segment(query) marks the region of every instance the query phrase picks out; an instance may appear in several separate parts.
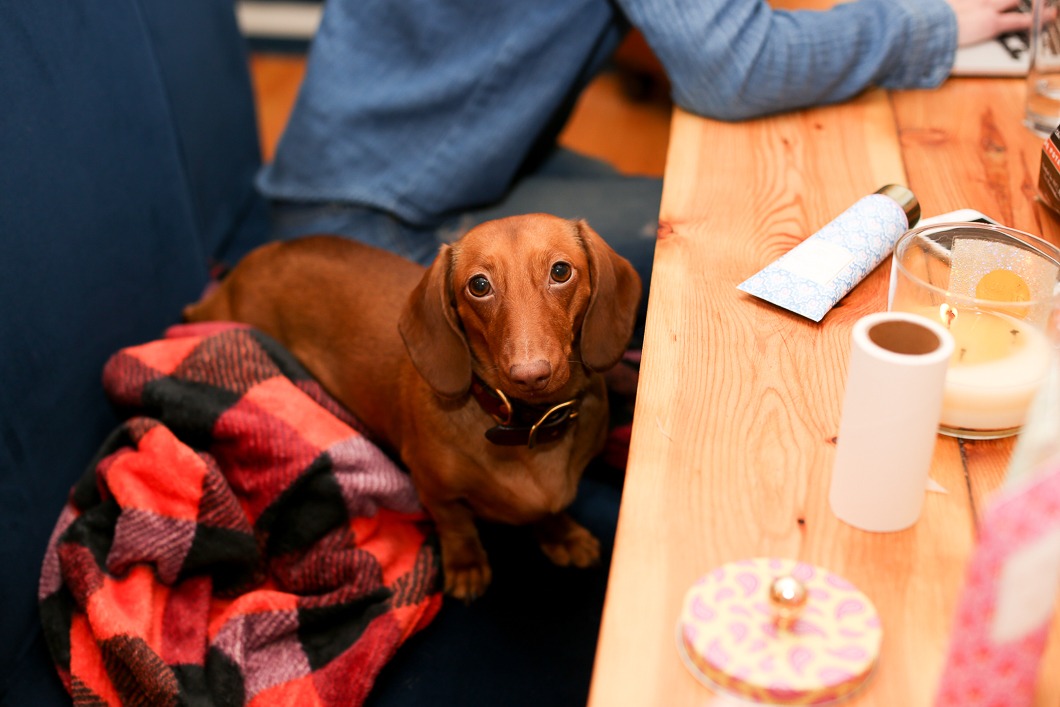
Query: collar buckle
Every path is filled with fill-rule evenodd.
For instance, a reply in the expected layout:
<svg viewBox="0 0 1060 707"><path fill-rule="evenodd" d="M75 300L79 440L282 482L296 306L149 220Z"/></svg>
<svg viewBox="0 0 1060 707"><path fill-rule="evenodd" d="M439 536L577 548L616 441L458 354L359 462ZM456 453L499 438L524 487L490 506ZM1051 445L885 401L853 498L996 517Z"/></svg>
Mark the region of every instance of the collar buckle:
<svg viewBox="0 0 1060 707"><path fill-rule="evenodd" d="M548 410L536 423L531 426L528 437L527 445L530 450L535 446L538 431L554 413L561 411L567 411L562 415L557 417L551 424L557 424L563 419L570 419L577 416L577 411L568 409L576 404L577 399L572 399L565 402L557 404Z"/></svg>
<svg viewBox="0 0 1060 707"><path fill-rule="evenodd" d="M566 431L569 421L577 417L578 397L553 405L546 410L529 404L510 400L502 390L487 386L475 375L472 386L472 392L479 405L499 424L485 431L487 439L493 443L504 446L526 446L532 450L536 444L556 440Z"/></svg>

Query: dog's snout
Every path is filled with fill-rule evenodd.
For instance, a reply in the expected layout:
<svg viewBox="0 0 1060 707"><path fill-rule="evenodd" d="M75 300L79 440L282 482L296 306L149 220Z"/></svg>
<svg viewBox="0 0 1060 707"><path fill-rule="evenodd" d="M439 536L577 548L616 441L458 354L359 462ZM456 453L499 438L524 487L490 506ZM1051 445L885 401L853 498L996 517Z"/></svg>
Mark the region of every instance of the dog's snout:
<svg viewBox="0 0 1060 707"><path fill-rule="evenodd" d="M509 377L514 383L523 388L534 391L543 389L548 383L552 374L551 364L546 360L541 359L531 362L512 365L509 371Z"/></svg>

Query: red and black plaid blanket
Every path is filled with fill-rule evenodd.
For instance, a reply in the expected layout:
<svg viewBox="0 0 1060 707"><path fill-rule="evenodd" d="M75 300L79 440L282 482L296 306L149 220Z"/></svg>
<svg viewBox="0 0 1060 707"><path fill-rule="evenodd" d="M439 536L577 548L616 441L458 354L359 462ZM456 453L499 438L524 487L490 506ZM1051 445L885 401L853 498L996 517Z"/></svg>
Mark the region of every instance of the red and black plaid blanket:
<svg viewBox="0 0 1060 707"><path fill-rule="evenodd" d="M129 417L108 440L72 493L49 544L40 582L40 612L50 650L76 705L358 705L363 701L380 669L407 637L430 622L441 604L438 552L427 517L422 511L409 478L357 430L358 425L279 344L250 328L176 327L166 339L118 352L107 364L103 380L109 396Z"/></svg>

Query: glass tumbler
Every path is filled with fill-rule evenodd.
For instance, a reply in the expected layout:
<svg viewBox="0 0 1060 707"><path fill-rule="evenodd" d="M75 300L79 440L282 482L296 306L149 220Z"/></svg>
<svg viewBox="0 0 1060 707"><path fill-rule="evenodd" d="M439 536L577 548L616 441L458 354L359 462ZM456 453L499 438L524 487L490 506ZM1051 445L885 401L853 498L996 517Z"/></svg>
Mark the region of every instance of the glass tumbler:
<svg viewBox="0 0 1060 707"><path fill-rule="evenodd" d="M1048 137L1060 123L1060 18L1057 11L1060 0L1033 0L1030 52L1031 56L1026 86L1026 99L1024 124L1042 138Z"/></svg>
<svg viewBox="0 0 1060 707"><path fill-rule="evenodd" d="M947 327L957 343L946 374L940 432L951 436L986 439L1016 435L1024 421L1030 402L1047 376L1056 342L1055 330L1060 298L1060 249L1032 235L996 225L952 222L913 229L904 234L895 247L889 310L917 313Z"/></svg>

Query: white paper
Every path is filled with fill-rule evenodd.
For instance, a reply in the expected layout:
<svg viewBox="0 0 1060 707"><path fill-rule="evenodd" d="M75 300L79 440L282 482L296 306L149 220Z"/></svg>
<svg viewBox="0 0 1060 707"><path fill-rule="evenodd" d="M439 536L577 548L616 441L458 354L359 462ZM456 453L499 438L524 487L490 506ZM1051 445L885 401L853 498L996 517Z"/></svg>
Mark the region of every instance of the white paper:
<svg viewBox="0 0 1060 707"><path fill-rule="evenodd" d="M928 491L945 494L948 494L948 490L932 478L928 477L926 487Z"/></svg>
<svg viewBox="0 0 1060 707"><path fill-rule="evenodd" d="M1060 585L1060 528L1056 528L1011 555L1005 562L999 583L994 617L991 627L991 639L996 644L1002 644L1019 639L1028 633L1040 628L1051 617Z"/></svg>

